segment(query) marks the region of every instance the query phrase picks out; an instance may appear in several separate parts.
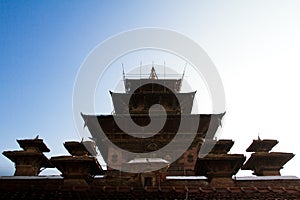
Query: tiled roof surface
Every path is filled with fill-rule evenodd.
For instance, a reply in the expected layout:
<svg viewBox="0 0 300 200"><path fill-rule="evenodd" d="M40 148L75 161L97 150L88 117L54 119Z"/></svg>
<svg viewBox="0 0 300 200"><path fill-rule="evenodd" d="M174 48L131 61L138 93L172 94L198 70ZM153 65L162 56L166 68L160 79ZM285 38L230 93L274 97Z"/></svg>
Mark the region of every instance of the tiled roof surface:
<svg viewBox="0 0 300 200"><path fill-rule="evenodd" d="M297 180L288 180L254 181L248 181L236 182L235 186L231 187L217 187L203 186L204 180L195 181L189 180L166 181L163 185L159 186L148 187L111 184L106 183L104 179L96 179L89 185L75 185L67 189L63 187L63 179L56 177L49 178L45 177L30 179L12 178L4 178L0 179L0 199L70 199L74 200L79 199L179 199L263 199L300 199L300 182Z"/></svg>
<svg viewBox="0 0 300 200"><path fill-rule="evenodd" d="M184 187L162 188L159 190L156 188L151 188L140 190L136 190L129 187L94 187L85 191L86 187L74 187L74 191L48 190L23 190L13 191L15 190L1 192L0 199L300 199L300 187L262 187L258 188L254 187L240 187L218 188L204 188L198 187L188 188Z"/></svg>

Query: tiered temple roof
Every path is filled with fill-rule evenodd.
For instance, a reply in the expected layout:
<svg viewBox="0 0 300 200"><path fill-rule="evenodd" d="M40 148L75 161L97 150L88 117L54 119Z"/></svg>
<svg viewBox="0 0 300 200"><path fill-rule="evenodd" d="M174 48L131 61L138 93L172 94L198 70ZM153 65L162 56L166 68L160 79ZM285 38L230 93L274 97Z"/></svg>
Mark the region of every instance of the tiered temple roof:
<svg viewBox="0 0 300 200"><path fill-rule="evenodd" d="M252 170L255 172L252 174L259 176L278 176L280 175L280 171L287 162L294 157L294 153L272 152L268 152L279 142L276 140L262 140L258 139L260 140L253 140L252 144L248 147L246 151L249 152L256 152L251 154L251 156L243 166L242 169L247 170Z"/></svg>
<svg viewBox="0 0 300 200"><path fill-rule="evenodd" d="M107 162L109 167L118 168L135 158L117 151L109 146L106 141L107 138L114 144L123 149L131 152L140 153L152 152L162 148L172 141L176 134L182 143L195 135L193 131L197 132L194 140L188 148L187 152L174 162L170 163L167 174L170 175L196 175L194 170L198 153L205 137L210 134L212 139L219 126L224 113L214 114L191 114L195 91L185 93L181 93L182 79L160 79L157 75L153 66L148 79L130 79L124 78L125 93L114 93L110 91L115 112L113 115L91 115L81 114L92 136L100 149L101 154ZM156 104L163 106L155 110L151 110L151 122L159 124L165 116L161 116L162 112L167 112L166 121L161 130L155 134L155 130L148 128L146 132L140 132L140 127L128 126L132 120L140 126L145 126L150 123L149 113L150 107ZM168 160L168 157L172 157L177 153L178 149L173 149L164 156L159 158ZM134 137L129 133L145 134L149 134L149 137L141 138ZM126 126L126 131L122 130L116 122L116 121ZM197 124L197 130L192 130L191 124ZM211 133L207 134L209 126ZM180 123L185 125L183 126L179 128ZM104 131L104 135L99 133ZM185 156L189 156L188 160Z"/></svg>
<svg viewBox="0 0 300 200"><path fill-rule="evenodd" d="M47 157L42 153L46 152L50 151L43 141L43 140L38 138L38 135L35 139L31 139L17 140L20 146L23 150L8 151L4 151L3 154L13 162L15 163L15 170L16 168L14 175L17 176L37 176L42 170L42 168L50 168L54 166L49 162L49 161Z"/></svg>

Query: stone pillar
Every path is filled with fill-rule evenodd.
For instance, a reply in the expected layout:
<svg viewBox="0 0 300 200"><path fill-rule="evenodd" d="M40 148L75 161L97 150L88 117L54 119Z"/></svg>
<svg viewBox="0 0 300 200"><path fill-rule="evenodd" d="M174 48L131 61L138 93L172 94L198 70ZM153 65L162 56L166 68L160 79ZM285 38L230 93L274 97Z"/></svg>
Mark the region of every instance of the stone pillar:
<svg viewBox="0 0 300 200"><path fill-rule="evenodd" d="M36 139L28 139L18 140L16 141L20 144L18 145L24 150L8 151L4 151L3 154L5 156L15 163L15 171L14 175L17 176L37 176L41 172L41 168L50 168L54 166L49 162L49 161L47 157L42 153L44 152L48 152L50 151L45 144L42 139L38 139L38 137L34 138Z"/></svg>
<svg viewBox="0 0 300 200"><path fill-rule="evenodd" d="M212 187L225 186L234 186L234 182L232 176L236 174L242 165L246 158L243 154L227 154L234 142L231 140L220 140L218 141L211 141L215 143L213 148L210 153L205 156L201 158L198 158L196 166L196 175L205 176L208 178L209 183Z"/></svg>
<svg viewBox="0 0 300 200"><path fill-rule="evenodd" d="M244 165L242 167L243 170L253 170L253 174L259 176L280 176L280 170L284 167L282 166L290 160L290 159L294 157L294 154L290 153L274 152L268 152L279 142L276 140L262 140L258 139L260 140L253 140L252 144L248 147L246 151L249 152L254 152Z"/></svg>

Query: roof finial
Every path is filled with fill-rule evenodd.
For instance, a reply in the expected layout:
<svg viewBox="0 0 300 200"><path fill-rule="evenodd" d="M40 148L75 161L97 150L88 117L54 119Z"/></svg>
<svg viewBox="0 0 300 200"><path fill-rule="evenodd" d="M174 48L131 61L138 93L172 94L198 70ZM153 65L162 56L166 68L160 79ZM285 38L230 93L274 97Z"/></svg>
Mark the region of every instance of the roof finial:
<svg viewBox="0 0 300 200"><path fill-rule="evenodd" d="M165 78L166 73L165 75L166 72L166 68L165 70L166 66L166 62L164 60L164 80Z"/></svg>
<svg viewBox="0 0 300 200"><path fill-rule="evenodd" d="M125 73L123 64L122 62L123 75L123 81L125 81Z"/></svg>
<svg viewBox="0 0 300 200"><path fill-rule="evenodd" d="M187 68L187 64L186 62L182 76L182 81L183 79L185 74L186 66Z"/></svg>
<svg viewBox="0 0 300 200"><path fill-rule="evenodd" d="M142 72L142 61L140 61L140 69L139 67L140 73L140 78L141 80Z"/></svg>
<svg viewBox="0 0 300 200"><path fill-rule="evenodd" d="M185 73L186 67L187 67L187 63L186 63L184 68L182 76L178 83L177 90L178 91L180 91L182 84Z"/></svg>
<svg viewBox="0 0 300 200"><path fill-rule="evenodd" d="M154 66L152 66L151 72L149 78L150 79L158 79L158 77L155 70Z"/></svg>

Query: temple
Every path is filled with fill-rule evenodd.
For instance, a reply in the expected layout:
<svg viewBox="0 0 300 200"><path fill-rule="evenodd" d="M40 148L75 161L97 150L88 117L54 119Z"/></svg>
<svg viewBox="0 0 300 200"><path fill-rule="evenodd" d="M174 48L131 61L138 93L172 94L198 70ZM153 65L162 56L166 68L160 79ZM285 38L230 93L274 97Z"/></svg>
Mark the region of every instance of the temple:
<svg viewBox="0 0 300 200"><path fill-rule="evenodd" d="M281 176L280 171L287 162L295 156L291 153L269 152L279 142L275 140L255 140L245 151L254 152L248 160L244 154L229 154L230 150L234 144L234 140L216 139L215 135L221 124L222 118L225 113L201 114L191 114L196 91L181 92L183 77L171 79L160 78L153 66L147 78L129 79L124 76L124 93L118 93L108 90L107 95L111 95L114 112L110 115L98 115L86 113L81 113L83 120L83 126L88 128L91 135L91 140L78 142L74 141L65 141L64 146L70 155L54 156L49 159L43 154L50 151L41 138L16 140L24 150L4 151L3 155L16 164L14 176L0 177L0 191L2 199L149 199L300 199L300 179L294 176ZM61 175L51 176L39 175L44 168L55 168L60 171ZM253 170L253 177L235 177L240 170ZM99 152L108 166L105 170L96 158ZM159 153L161 149L174 141L177 146ZM147 126L152 123L162 125L158 132L155 127ZM182 148L180 144L188 144L184 152L180 152Z"/></svg>
<svg viewBox="0 0 300 200"><path fill-rule="evenodd" d="M32 140L28 139L22 140L17 140L21 148L25 149L24 150L16 151L4 151L3 154L13 162L15 163L15 167L16 169L14 175L17 176L37 176L42 170L42 168L52 168L53 166L48 159L43 153L44 152L48 152L50 151L43 141L43 140L38 138L38 135L36 138Z"/></svg>
<svg viewBox="0 0 300 200"><path fill-rule="evenodd" d="M184 153L174 162L169 163L171 158L181 149L174 148L166 152L162 155L151 154L147 159L151 159L160 160L160 164L165 163L167 170L167 175L171 176L196 175L195 170L195 166L200 148L205 138L212 139L219 126L224 113L216 114L191 114L195 92L181 93L182 79L160 79L157 75L154 67L152 67L149 78L141 79L124 79L125 93L119 93L110 92L115 112L113 115L98 115L100 116L82 114L84 121L101 152L101 154L109 166L107 172L111 177L114 174L119 177L119 172L113 169L124 169L133 162L136 163L137 158L118 150L111 145L107 145L106 137L115 145L124 150L137 153L144 153L155 152L170 143L176 135L180 143L187 143L189 139L195 137ZM141 130L137 127L130 126L124 131L116 122L127 125L132 121L138 125L143 127L147 126L150 122L159 124L162 119L162 112L166 112L166 121L161 130L157 133L150 128L145 130ZM144 138L134 137L129 133L148 135L154 136ZM150 107L157 104L162 106L154 108ZM210 127L209 133L211 136L207 137L208 127ZM193 131L192 123L197 129ZM128 179L123 173L122 178ZM184 126L179 128L179 124L184 124ZM148 113L151 112L151 121ZM157 165L157 162L153 162L152 165ZM135 177L137 173L133 173Z"/></svg>

